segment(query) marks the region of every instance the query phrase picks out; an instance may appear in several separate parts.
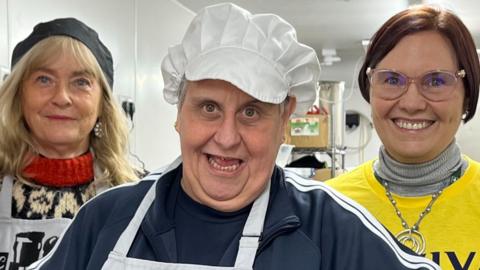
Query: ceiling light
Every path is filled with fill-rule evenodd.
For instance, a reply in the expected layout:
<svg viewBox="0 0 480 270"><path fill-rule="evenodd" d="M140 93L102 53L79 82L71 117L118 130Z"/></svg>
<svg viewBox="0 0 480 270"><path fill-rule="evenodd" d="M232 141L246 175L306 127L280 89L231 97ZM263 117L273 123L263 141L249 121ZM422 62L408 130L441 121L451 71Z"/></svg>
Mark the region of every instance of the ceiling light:
<svg viewBox="0 0 480 270"><path fill-rule="evenodd" d="M370 45L370 40L368 39L364 39L360 41L362 42L361 43L363 48L365 52L368 50L368 46Z"/></svg>
<svg viewBox="0 0 480 270"><path fill-rule="evenodd" d="M336 49L322 49L322 56L336 56Z"/></svg>

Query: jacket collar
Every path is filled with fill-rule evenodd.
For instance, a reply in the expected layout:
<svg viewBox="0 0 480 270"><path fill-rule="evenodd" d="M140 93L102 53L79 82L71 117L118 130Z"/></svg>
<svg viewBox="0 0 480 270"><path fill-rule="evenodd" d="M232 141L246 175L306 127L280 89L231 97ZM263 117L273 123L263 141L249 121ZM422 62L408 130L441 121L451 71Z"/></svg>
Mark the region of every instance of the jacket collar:
<svg viewBox="0 0 480 270"><path fill-rule="evenodd" d="M174 211L177 197L181 187L180 182L182 175L182 163L179 166L163 175L156 183L156 197L151 207L147 213L141 227L144 234L151 244L155 252L161 252L161 248L171 256L172 261L176 261L176 246L174 236ZM271 179L272 183L271 187L269 203L264 228L261 239L260 249L282 232L294 230L300 226L300 222L299 218L295 213L285 184L283 170L275 166Z"/></svg>

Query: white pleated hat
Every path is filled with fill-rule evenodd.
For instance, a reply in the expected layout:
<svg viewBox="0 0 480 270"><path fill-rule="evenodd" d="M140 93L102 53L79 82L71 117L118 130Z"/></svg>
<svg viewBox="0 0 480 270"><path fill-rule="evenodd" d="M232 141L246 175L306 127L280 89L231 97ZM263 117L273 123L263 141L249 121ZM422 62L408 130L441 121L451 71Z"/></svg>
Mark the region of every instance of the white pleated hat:
<svg viewBox="0 0 480 270"><path fill-rule="evenodd" d="M259 14L253 15L246 10L230 3L225 3L205 7L194 17L185 34L181 44L171 47L162 62L162 73L164 81L164 97L168 103L178 104L181 80L196 81L206 79L219 79L229 82L258 100L269 103L279 104L289 95L295 96L297 100L296 114L303 114L311 107L315 99L320 67L316 53L313 49L297 41L295 29L288 23L277 15L271 14Z"/></svg>

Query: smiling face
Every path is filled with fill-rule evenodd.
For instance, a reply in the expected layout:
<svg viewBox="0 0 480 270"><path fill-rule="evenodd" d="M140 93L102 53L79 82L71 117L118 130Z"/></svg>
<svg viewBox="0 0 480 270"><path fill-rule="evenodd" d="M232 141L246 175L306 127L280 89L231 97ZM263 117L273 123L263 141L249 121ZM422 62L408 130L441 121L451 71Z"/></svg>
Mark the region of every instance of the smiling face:
<svg viewBox="0 0 480 270"><path fill-rule="evenodd" d="M23 83L21 102L23 110L23 115L34 142L40 154L50 158L69 158L81 155L87 151L89 146L89 135L99 115L101 94L101 88L91 72L89 72L76 61L72 54L65 52L58 55L54 60L33 70L26 78Z"/></svg>
<svg viewBox="0 0 480 270"><path fill-rule="evenodd" d="M463 112L465 89L460 78L453 93L449 99L435 102L425 99L419 91L418 84L411 83L407 91L397 99L387 100L375 96L375 91L370 90L372 117L376 130L385 147L386 151L397 161L405 163L420 163L430 161L436 157L452 142L460 124ZM391 69L402 73L414 79L428 71L437 70L444 70L456 73L459 69L455 53L450 42L439 33L432 31L425 31L406 36L377 64L376 69Z"/></svg>
<svg viewBox="0 0 480 270"><path fill-rule="evenodd" d="M295 106L295 97L291 99L282 111L281 106L258 101L231 84L220 80L203 80L195 82L188 82L184 100L179 110L177 121L177 130L180 136L183 164L183 172L182 187L191 198L205 205L221 211L234 211L246 206L258 197L270 179L279 147L282 142L284 131L288 118Z"/></svg>

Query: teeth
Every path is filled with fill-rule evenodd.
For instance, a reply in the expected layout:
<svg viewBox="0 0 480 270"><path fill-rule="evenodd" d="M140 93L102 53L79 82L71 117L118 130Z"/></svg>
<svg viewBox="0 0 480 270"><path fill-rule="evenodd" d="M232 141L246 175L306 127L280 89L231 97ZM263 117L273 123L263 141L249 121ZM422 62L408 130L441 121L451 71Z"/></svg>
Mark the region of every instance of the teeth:
<svg viewBox="0 0 480 270"><path fill-rule="evenodd" d="M427 121L419 122L414 122L414 123L402 120L397 120L399 121L395 121L396 125L404 129L415 130L422 129L428 127L431 123Z"/></svg>
<svg viewBox="0 0 480 270"><path fill-rule="evenodd" d="M223 171L230 172L235 171L240 165L239 163L228 166L223 166L217 163L213 157L209 157L208 160L209 164L213 166L215 169ZM220 157L217 158L221 160L223 161L227 159L226 158Z"/></svg>

